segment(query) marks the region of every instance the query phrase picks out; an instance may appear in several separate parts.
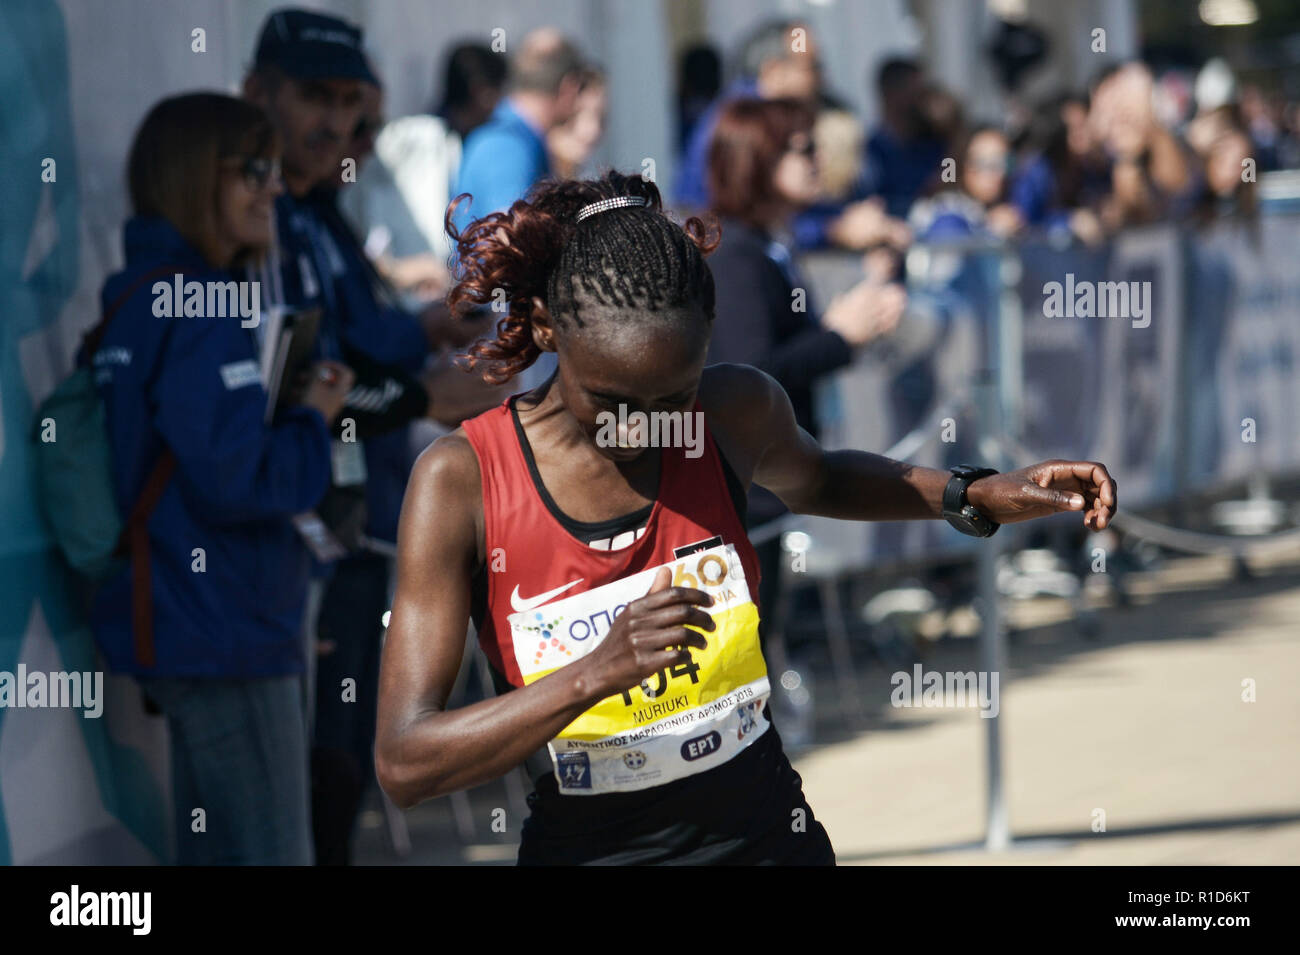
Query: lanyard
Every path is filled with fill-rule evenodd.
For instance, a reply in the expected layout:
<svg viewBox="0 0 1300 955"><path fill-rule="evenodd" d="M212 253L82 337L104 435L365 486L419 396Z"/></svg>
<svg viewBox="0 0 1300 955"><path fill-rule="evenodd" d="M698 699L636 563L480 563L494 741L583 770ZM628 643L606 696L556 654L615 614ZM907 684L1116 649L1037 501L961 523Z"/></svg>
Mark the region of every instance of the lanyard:
<svg viewBox="0 0 1300 955"><path fill-rule="evenodd" d="M340 360L342 356L338 328L338 306L333 271L324 255L324 242L319 225L308 211L300 209L295 212L292 222L301 234L315 275L324 306L318 340L321 357L332 360Z"/></svg>

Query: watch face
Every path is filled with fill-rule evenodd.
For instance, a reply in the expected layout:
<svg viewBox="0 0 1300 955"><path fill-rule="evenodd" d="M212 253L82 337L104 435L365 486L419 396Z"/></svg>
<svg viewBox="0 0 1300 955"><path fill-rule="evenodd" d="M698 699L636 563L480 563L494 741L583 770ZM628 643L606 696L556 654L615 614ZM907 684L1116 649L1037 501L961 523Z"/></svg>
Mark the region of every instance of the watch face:
<svg viewBox="0 0 1300 955"><path fill-rule="evenodd" d="M965 533L973 535L978 535L978 530L975 524L963 515L959 515L952 518L952 523Z"/></svg>
<svg viewBox="0 0 1300 955"><path fill-rule="evenodd" d="M963 533L977 536L978 532L976 527L965 513L961 512L949 512L944 515L949 524Z"/></svg>
<svg viewBox="0 0 1300 955"><path fill-rule="evenodd" d="M971 506L967 504L961 511L951 512L946 512L944 516L951 526L968 535L981 538L991 536L996 527Z"/></svg>

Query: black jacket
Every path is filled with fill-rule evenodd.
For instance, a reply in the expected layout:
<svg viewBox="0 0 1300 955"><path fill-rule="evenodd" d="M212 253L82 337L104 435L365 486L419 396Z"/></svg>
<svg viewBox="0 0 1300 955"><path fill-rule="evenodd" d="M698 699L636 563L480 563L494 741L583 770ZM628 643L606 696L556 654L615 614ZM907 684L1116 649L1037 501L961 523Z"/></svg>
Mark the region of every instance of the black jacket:
<svg viewBox="0 0 1300 955"><path fill-rule="evenodd" d="M714 278L716 291L716 314L707 362L749 364L768 373L781 384L789 396L799 425L816 437L813 384L820 377L852 362L852 347L836 332L823 329L808 286L803 282L793 264L783 265L770 237L761 230L735 219L723 218L721 244L707 260ZM750 523L768 519L785 510L773 495L756 489L750 499ZM795 288L803 288L804 311L796 311Z"/></svg>
<svg viewBox="0 0 1300 955"><path fill-rule="evenodd" d="M788 272L768 252L773 240L760 230L734 219L722 219L722 242L708 260L716 286L716 312L708 363L728 362L753 365L772 375L789 394L800 426L816 435L811 387L817 378L851 363L852 349L838 333L822 328L809 290L792 266ZM805 311L795 311L794 288L804 288Z"/></svg>

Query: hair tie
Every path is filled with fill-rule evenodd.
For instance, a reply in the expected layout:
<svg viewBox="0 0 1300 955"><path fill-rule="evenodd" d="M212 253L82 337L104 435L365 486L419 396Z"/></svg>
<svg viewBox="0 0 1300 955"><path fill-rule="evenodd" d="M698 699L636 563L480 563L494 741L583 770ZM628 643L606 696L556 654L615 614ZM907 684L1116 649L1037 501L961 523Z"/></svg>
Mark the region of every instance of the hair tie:
<svg viewBox="0 0 1300 955"><path fill-rule="evenodd" d="M648 201L645 197L637 196L619 196L601 200L583 207L576 215L576 221L580 222L593 215L612 209L624 207L644 207L648 205Z"/></svg>

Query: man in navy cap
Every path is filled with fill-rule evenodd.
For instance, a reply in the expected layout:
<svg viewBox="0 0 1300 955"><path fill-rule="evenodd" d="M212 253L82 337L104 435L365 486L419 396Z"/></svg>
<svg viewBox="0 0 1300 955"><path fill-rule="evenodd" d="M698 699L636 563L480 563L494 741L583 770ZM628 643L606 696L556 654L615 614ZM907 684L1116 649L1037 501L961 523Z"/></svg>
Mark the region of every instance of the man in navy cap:
<svg viewBox="0 0 1300 955"><path fill-rule="evenodd" d="M360 30L335 17L302 10L282 10L272 13L260 34L253 65L245 84L245 97L266 109L283 140L282 171L288 193L301 197L320 181L339 173L338 158L362 114L364 84L379 84L362 52Z"/></svg>
<svg viewBox="0 0 1300 955"><path fill-rule="evenodd" d="M254 61L244 85L245 98L265 108L282 139L285 191L276 202L278 261L266 266L262 300L290 310L321 308L320 356L342 359L358 374L339 421L354 420L359 433L350 440L335 439L333 500L365 501L364 537L392 542L410 465L409 424L425 415L450 426L499 402L500 396L482 385L482 405L464 402L466 374L452 367L422 377L427 357L445 344L464 344L469 330L452 321L444 308L433 307L416 317L385 300L360 245L336 211L335 194L362 160L354 137L362 123L366 96L380 86L363 52L361 30L335 17L301 10L272 12L260 35ZM318 863L346 863L362 791L373 777L366 732L373 738L382 611L388 606L388 560L353 543L352 553L329 568L316 632L332 653L320 660L313 759L313 823ZM339 672L356 679L354 702L340 700Z"/></svg>
<svg viewBox="0 0 1300 955"><path fill-rule="evenodd" d="M339 281L359 280L356 258L340 254L339 244L354 245L355 237L340 234L321 219L319 187L338 188L353 157L346 155L363 114L366 86L380 86L363 52L361 30L338 18L308 11L290 9L273 12L262 29L252 67L244 82L244 97L267 111L282 140L282 173L286 190L276 202L279 266L263 277L262 302L292 308L319 306L324 310L320 348L323 356L338 358L349 342L378 361L419 367L430 350L446 344L462 344L471 331L450 319L444 308L431 307L417 317L379 304L372 295L369 307L340 296ZM429 407L428 414L441 420L448 416L439 409ZM425 382L435 399L442 390L433 382ZM450 408L447 413L455 418L460 408Z"/></svg>

